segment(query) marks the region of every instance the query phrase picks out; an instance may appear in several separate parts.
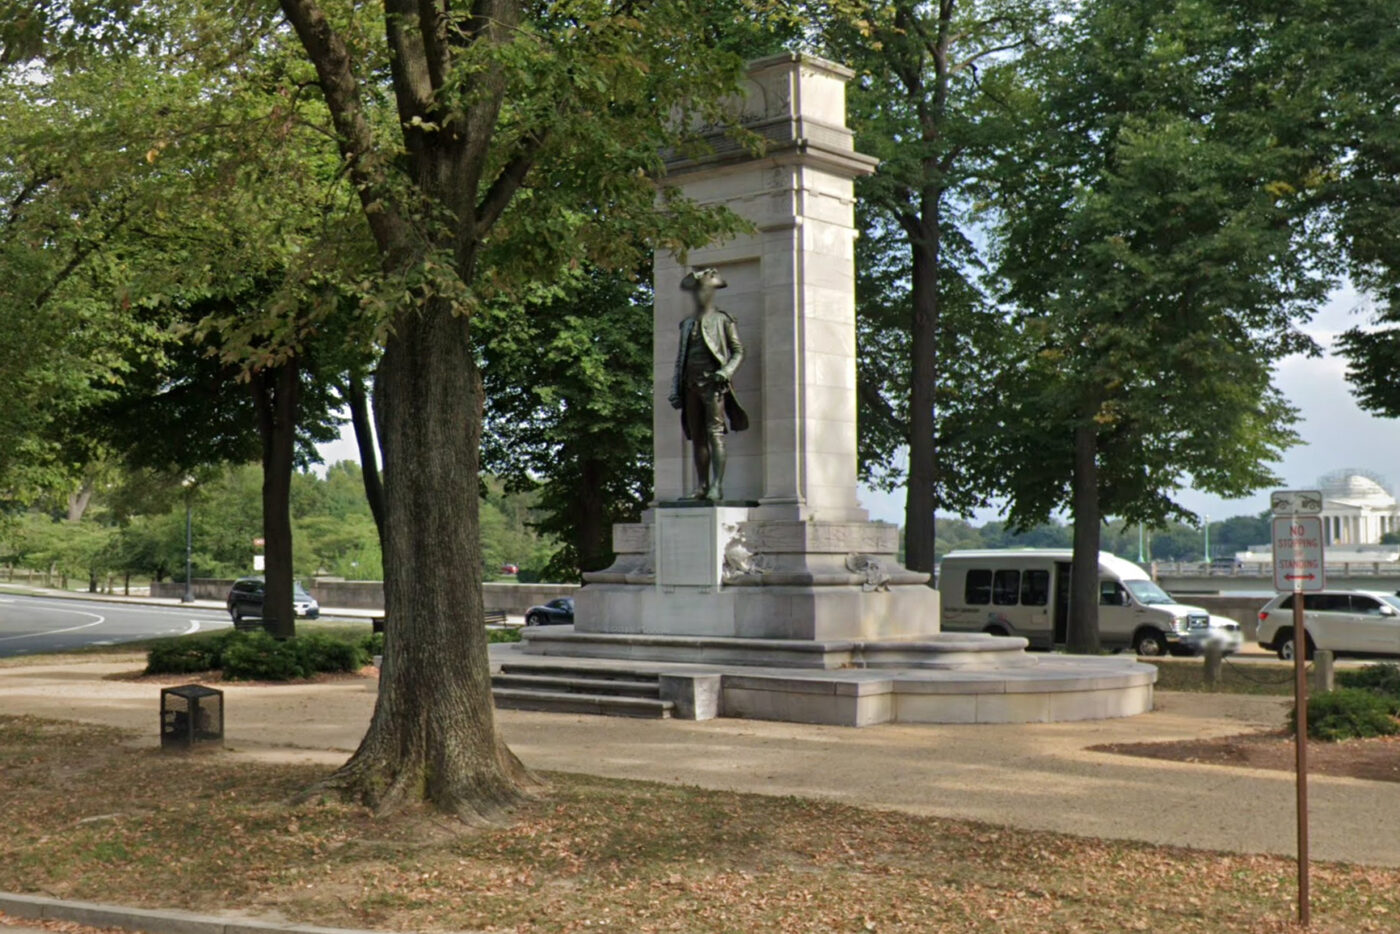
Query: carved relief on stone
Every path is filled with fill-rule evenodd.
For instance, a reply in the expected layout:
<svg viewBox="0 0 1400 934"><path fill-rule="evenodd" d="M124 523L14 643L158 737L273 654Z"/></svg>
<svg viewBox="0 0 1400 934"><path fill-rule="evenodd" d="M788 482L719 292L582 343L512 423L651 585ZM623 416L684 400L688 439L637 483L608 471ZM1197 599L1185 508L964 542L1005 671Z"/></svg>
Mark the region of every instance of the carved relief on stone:
<svg viewBox="0 0 1400 934"><path fill-rule="evenodd" d="M863 592L888 591L891 575L879 557L866 554L852 554L847 557L845 563L846 568L853 573L862 575L861 587Z"/></svg>
<svg viewBox="0 0 1400 934"><path fill-rule="evenodd" d="M744 577L767 574L772 570L771 557L754 552L744 533L736 527L726 527L725 532L732 532L724 547L723 554L722 579L726 584Z"/></svg>

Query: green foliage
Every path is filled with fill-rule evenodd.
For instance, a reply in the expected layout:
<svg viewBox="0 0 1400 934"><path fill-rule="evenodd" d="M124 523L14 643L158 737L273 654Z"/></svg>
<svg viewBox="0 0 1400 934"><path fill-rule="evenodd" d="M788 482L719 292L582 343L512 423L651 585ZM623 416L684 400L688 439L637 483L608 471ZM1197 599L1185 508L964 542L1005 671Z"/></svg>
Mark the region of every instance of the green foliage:
<svg viewBox="0 0 1400 934"><path fill-rule="evenodd" d="M224 633L162 639L152 644L147 653L146 674L181 674L215 670L223 667L225 649L236 640L242 638L242 633L231 630Z"/></svg>
<svg viewBox="0 0 1400 934"><path fill-rule="evenodd" d="M344 672L355 671L367 664L369 659L360 643L321 633L311 632L296 637L283 643L293 647L304 668L310 672Z"/></svg>
<svg viewBox="0 0 1400 934"><path fill-rule="evenodd" d="M487 640L489 644L506 643L516 643L521 641L521 633L519 629L515 628L509 629L491 629L487 630Z"/></svg>
<svg viewBox="0 0 1400 934"><path fill-rule="evenodd" d="M73 523L33 510L0 527L0 561L46 573L52 568L61 576L81 580L110 573L157 579L183 578L185 541L185 491L177 478L144 471L117 470L111 482L95 492L83 519ZM294 572L298 578L329 576L355 580L382 580L382 558L377 530L365 499L359 466L349 461L331 465L324 474L299 472L293 476L292 512L295 535ZM262 535L261 470L250 464L207 473L190 494L193 507L194 576L230 579L252 573L253 539ZM487 498L482 504L482 546L488 576L507 562L538 570L547 566L557 546L533 527L533 495L509 493L501 483L487 479Z"/></svg>
<svg viewBox="0 0 1400 934"><path fill-rule="evenodd" d="M241 634L226 647L222 656L222 667L225 678L231 680L284 681L308 678L315 671L306 665L306 659L296 646L302 637L286 640L278 640L264 632L254 631Z"/></svg>
<svg viewBox="0 0 1400 934"><path fill-rule="evenodd" d="M1037 83L1045 88L1038 119L998 181L998 267L1008 298L1021 309L1015 326L1034 350L1024 366L1007 374L997 398L1007 401L1004 465L1015 519L1038 522L1069 501L1072 429L1092 425L1098 450L1100 512L1153 522L1188 514L1171 496L1185 485L1227 496L1244 495L1274 480L1267 466L1294 441L1294 411L1271 384L1275 361L1288 354L1316 350L1298 328L1327 291L1320 241L1304 220L1319 167L1316 153L1284 142L1296 135L1287 98L1304 78L1280 60L1278 22L1229 2L1101 0L1086 5L1033 60Z"/></svg>
<svg viewBox="0 0 1400 934"><path fill-rule="evenodd" d="M848 91L850 125L855 130L857 149L881 160L876 174L857 180L859 237L856 242L860 470L863 480L886 490L915 482L932 485L932 508L958 512L985 505L995 486L988 474L979 411L993 377L1012 348L1002 311L985 287L986 242L977 232L976 210L989 162L1023 123L1021 47L1036 40L1056 5L1022 0L964 0L935 4L898 0L808 3L817 43L824 55L851 65L858 72ZM902 456L915 431L932 434L931 459L916 482L908 473L921 470ZM918 417L914 393L925 393L931 422Z"/></svg>
<svg viewBox="0 0 1400 934"><path fill-rule="evenodd" d="M1356 670L1338 670L1335 675L1337 685L1347 688L1371 691L1386 698L1392 706L1392 713L1400 714L1400 666L1395 663L1371 664Z"/></svg>
<svg viewBox="0 0 1400 934"><path fill-rule="evenodd" d="M222 668L225 678L231 680L281 681L307 678L317 673L354 671L368 663L369 657L362 643L322 633L309 633L280 641L261 631L233 633L207 641L208 650L181 647L187 639L174 639L152 648L148 662L148 673L156 670L158 649L161 664L210 662L206 668Z"/></svg>
<svg viewBox="0 0 1400 934"><path fill-rule="evenodd" d="M484 468L505 481L506 489L531 493L535 514L529 521L540 533L558 539L561 547L543 564L522 555L500 555L521 565L523 573L557 581L576 581L581 571L598 570L612 564L611 528L614 523L635 521L651 497L652 395L652 309L650 291L626 276L595 271L563 301L490 318L484 375L489 400L483 448ZM494 520L483 508L483 543L496 537L488 534ZM487 552L488 571L495 556Z"/></svg>
<svg viewBox="0 0 1400 934"><path fill-rule="evenodd" d="M361 648L367 657L382 656L384 652L385 633L381 632L375 632L364 637L361 641Z"/></svg>
<svg viewBox="0 0 1400 934"><path fill-rule="evenodd" d="M1400 732L1400 722L1395 719L1395 700L1386 698L1372 691L1355 688L1340 688L1333 691L1314 694L1307 699L1308 737L1325 741L1338 741L1348 739L1392 735ZM1290 729L1296 732L1296 711L1290 711Z"/></svg>

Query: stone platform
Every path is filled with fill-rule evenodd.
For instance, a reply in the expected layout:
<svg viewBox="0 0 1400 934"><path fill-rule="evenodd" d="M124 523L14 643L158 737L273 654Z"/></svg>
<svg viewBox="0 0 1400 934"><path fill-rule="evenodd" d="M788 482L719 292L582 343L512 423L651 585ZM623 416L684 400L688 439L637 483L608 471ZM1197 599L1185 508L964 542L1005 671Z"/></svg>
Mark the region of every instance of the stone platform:
<svg viewBox="0 0 1400 934"><path fill-rule="evenodd" d="M708 715L851 726L885 723L1013 723L1066 721L1129 716L1152 710L1156 669L1127 658L1035 655L1024 652L1025 640L969 634L928 637L919 641L822 643L798 640L728 639L574 633L571 626L525 630L523 643L494 650L493 665L507 664L517 674L535 668L558 677L567 672L587 683L591 672L661 678L663 700L678 701L675 715L704 720Z"/></svg>

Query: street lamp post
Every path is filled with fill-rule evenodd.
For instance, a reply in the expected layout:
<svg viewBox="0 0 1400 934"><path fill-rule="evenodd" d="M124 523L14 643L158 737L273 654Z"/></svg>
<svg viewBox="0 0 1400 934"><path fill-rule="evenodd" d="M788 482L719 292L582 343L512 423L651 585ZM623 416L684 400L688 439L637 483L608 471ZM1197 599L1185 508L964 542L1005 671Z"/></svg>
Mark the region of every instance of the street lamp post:
<svg viewBox="0 0 1400 934"><path fill-rule="evenodd" d="M1139 522L1138 547L1138 555L1137 560L1140 565L1146 563L1145 544L1145 533L1143 523Z"/></svg>
<svg viewBox="0 0 1400 934"><path fill-rule="evenodd" d="M1211 560L1209 522L1209 516L1203 514L1203 543L1204 561L1208 564Z"/></svg>
<svg viewBox="0 0 1400 934"><path fill-rule="evenodd" d="M192 587L192 498L194 482L193 477L187 477L183 483L186 491L186 539L185 562L185 585L184 592L181 598L181 603L193 603L195 599Z"/></svg>

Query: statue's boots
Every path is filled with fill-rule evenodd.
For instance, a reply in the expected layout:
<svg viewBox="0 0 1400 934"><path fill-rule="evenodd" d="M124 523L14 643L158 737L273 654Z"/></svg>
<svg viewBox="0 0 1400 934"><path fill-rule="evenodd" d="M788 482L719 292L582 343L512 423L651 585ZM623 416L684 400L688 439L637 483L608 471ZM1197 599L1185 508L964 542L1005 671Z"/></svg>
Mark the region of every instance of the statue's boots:
<svg viewBox="0 0 1400 934"><path fill-rule="evenodd" d="M723 501L723 484L726 462L726 453L724 435L720 433L709 433L710 455L710 471L711 475L708 490L707 498L712 501Z"/></svg>

